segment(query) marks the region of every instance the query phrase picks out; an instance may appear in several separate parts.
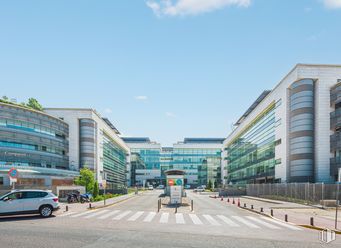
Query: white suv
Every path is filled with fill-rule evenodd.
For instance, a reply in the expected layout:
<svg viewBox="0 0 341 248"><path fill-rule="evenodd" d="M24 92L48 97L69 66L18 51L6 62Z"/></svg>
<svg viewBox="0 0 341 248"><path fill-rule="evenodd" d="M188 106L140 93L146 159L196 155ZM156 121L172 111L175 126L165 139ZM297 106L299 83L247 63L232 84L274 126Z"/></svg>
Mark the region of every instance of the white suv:
<svg viewBox="0 0 341 248"><path fill-rule="evenodd" d="M14 190L0 197L0 215L30 214L39 213L43 217L47 217L51 216L53 211L60 209L58 198L52 193L48 191L36 190Z"/></svg>

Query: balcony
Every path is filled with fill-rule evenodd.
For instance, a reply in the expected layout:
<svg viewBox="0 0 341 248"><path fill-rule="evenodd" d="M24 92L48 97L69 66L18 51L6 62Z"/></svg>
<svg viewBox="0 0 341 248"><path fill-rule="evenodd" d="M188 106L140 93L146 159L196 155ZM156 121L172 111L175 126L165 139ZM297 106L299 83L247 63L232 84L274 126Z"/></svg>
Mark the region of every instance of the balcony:
<svg viewBox="0 0 341 248"><path fill-rule="evenodd" d="M330 136L330 152L333 153L333 152L341 149L341 132L337 132Z"/></svg>
<svg viewBox="0 0 341 248"><path fill-rule="evenodd" d="M330 129L334 131L340 129L341 127L341 109L336 109L336 110L330 113Z"/></svg>

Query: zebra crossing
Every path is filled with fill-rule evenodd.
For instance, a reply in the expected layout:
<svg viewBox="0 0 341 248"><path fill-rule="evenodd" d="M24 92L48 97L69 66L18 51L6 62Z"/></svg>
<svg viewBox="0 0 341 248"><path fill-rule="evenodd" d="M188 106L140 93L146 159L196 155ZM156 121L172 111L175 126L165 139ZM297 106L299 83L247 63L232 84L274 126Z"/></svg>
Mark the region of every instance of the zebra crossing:
<svg viewBox="0 0 341 248"><path fill-rule="evenodd" d="M225 226L238 228L241 227L246 227L254 230L261 229L267 229L278 230L287 229L295 231L301 231L301 228L272 219L264 217L248 216L235 216L215 215L203 214L201 215L192 213L188 214L178 213L175 214L166 212L162 213L143 211L119 210L93 210L95 211L77 212L66 212L57 216L61 218L77 218L102 221L118 221L137 222L159 224L165 225L166 224L186 225L205 226Z"/></svg>

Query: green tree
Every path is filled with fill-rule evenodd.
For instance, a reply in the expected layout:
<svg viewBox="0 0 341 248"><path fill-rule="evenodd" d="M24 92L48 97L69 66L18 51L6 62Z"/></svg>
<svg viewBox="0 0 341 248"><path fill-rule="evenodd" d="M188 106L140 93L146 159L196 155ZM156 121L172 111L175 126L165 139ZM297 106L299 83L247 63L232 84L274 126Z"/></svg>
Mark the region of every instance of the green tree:
<svg viewBox="0 0 341 248"><path fill-rule="evenodd" d="M218 181L216 179L214 182L214 188L217 189L218 187Z"/></svg>
<svg viewBox="0 0 341 248"><path fill-rule="evenodd" d="M7 96L3 96L2 99L5 101L9 101L9 98Z"/></svg>
<svg viewBox="0 0 341 248"><path fill-rule="evenodd" d="M210 190L211 190L213 185L212 186L212 182L210 179L207 185L207 189Z"/></svg>
<svg viewBox="0 0 341 248"><path fill-rule="evenodd" d="M26 106L32 108L36 110L43 111L43 108L41 104L34 98L29 98L28 100L28 104L27 102Z"/></svg>
<svg viewBox="0 0 341 248"><path fill-rule="evenodd" d="M84 168L80 170L80 176L75 179L75 184L78 185L83 186L86 188L86 192L90 192L93 191L95 182L95 178L94 174L90 169Z"/></svg>
<svg viewBox="0 0 341 248"><path fill-rule="evenodd" d="M93 197L96 198L99 194L99 186L97 180L94 184L93 191Z"/></svg>

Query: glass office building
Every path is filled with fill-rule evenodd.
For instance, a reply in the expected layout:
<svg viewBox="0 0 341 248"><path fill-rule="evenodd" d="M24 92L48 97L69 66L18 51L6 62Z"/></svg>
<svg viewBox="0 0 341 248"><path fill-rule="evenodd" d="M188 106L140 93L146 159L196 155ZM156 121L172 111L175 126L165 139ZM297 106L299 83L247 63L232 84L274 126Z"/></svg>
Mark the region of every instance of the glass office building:
<svg viewBox="0 0 341 248"><path fill-rule="evenodd" d="M275 105L273 104L257 118L253 121L245 131L235 138L235 139L227 148L227 155L226 159L228 162L228 181L234 183L251 183L274 182L275 152Z"/></svg>
<svg viewBox="0 0 341 248"><path fill-rule="evenodd" d="M7 171L13 167L18 168L21 175L18 180L18 185L53 186L63 184L73 184L73 177L79 174L70 170L69 165L69 142L68 144L69 129L68 125L64 122L43 112L38 111L15 104L0 103L0 172L5 175L0 175L2 184L9 184L7 175Z"/></svg>
<svg viewBox="0 0 341 248"><path fill-rule="evenodd" d="M341 96L341 65L322 65L298 64L270 91L264 91L236 123L234 129L224 142L223 159L223 184L270 183L331 183L336 181L341 170L340 150Z"/></svg>

